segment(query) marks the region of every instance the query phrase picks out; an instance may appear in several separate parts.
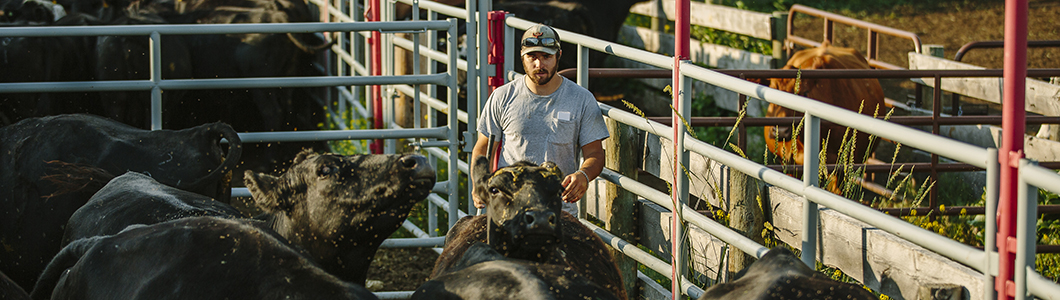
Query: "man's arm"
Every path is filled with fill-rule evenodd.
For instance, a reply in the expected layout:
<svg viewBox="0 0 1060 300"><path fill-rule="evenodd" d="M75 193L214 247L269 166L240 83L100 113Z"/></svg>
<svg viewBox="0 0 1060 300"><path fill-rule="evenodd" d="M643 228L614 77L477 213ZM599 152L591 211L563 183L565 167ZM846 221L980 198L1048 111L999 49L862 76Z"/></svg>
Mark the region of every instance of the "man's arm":
<svg viewBox="0 0 1060 300"><path fill-rule="evenodd" d="M472 155L467 161L472 162L479 156L486 156L488 152L488 137L479 132L477 142L473 148ZM472 193L474 203L476 208L485 208L485 203ZM469 174L469 178L475 178L473 174ZM470 169L473 171L474 167Z"/></svg>
<svg viewBox="0 0 1060 300"><path fill-rule="evenodd" d="M605 163L605 155L602 146L602 140L598 140L589 143L582 147L583 162L578 170L566 176L563 182L565 189L562 197L565 202L577 202L582 198L588 186L588 182L595 178L601 173Z"/></svg>

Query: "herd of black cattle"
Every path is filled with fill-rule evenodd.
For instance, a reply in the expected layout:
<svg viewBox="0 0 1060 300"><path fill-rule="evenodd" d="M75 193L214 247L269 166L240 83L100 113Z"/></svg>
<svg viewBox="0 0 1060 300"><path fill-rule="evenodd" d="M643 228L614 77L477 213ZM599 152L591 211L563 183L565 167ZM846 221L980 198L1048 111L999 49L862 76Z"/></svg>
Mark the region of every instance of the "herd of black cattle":
<svg viewBox="0 0 1060 300"><path fill-rule="evenodd" d="M418 155L341 155L304 150L277 157L286 171L268 174L271 168L246 168L249 156L236 131L314 130L323 117L321 106L311 98L319 89L275 89L166 91L163 96L164 130L147 131L147 92L0 93L0 255L0 299L375 299L363 286L376 250L405 220L414 204L424 200L436 182L435 171ZM522 163L489 173L484 157L474 161L476 193L488 202L488 214L461 219L447 234L445 247L429 279L411 296L415 299L626 299L628 295L607 245L577 219L559 209L562 172L550 163L539 165ZM0 26L76 26L142 24L201 24L311 22L317 18L302 0L0 0ZM331 45L319 34L200 35L164 36L163 79L322 75L314 65L320 50ZM0 36L0 83L148 79L147 38L118 36L26 38ZM805 266L784 249L771 251L736 281L712 287L701 299L872 299L872 295L857 286L833 282ZM612 41L634 0L609 1L595 0L550 1L498 1L495 7L552 25ZM232 182L238 177L251 193L255 216L230 204Z"/></svg>
<svg viewBox="0 0 1060 300"><path fill-rule="evenodd" d="M306 22L316 21L304 1L240 0L150 0L136 1L114 0L67 0L54 3L34 0L0 0L0 26L81 26L104 25L270 23ZM162 79L308 76L324 74L312 64L318 59L320 50L331 46L322 35L313 33L291 34L167 35L162 38ZM19 70L15 72L0 72L0 82L39 82L149 79L148 36L68 36L64 37L0 37L0 70ZM320 89L254 89L168 90L163 93L164 128L184 128L220 120L244 131L294 130L315 129L322 119L322 105L312 101L310 96ZM104 116L139 127L148 128L149 92L85 92L0 94L0 121L9 124L26 117L36 117L61 113L90 113Z"/></svg>
<svg viewBox="0 0 1060 300"><path fill-rule="evenodd" d="M252 217L229 204L231 173L243 150L237 133L224 123L212 123L182 130L143 130L98 116L76 114L27 119L0 129L0 276L0 299L376 299L363 285L375 253L383 241L400 227L416 203L424 200L436 182L435 170L419 155L341 155L304 150L293 158L290 168L278 176L245 170L244 181L260 214ZM437 260L430 279L414 292L412 299L627 299L627 291L607 245L575 217L561 210L562 172L552 163L537 165L523 162L491 172L485 156L474 161L475 193L487 202L487 214L465 217L449 230L443 252ZM873 299L872 294L855 285L835 282L812 270L784 248L776 248L749 268L740 280L714 286L700 299Z"/></svg>

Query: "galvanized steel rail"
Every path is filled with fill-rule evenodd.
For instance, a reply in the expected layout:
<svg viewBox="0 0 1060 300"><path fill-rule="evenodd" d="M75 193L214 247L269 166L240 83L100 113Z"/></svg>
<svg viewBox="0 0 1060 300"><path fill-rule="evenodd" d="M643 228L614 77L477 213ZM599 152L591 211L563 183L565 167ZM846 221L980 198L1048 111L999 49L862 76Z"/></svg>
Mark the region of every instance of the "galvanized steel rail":
<svg viewBox="0 0 1060 300"><path fill-rule="evenodd" d="M783 92L694 65L686 61L681 66L683 75L703 82L806 113L811 121L807 131L817 132L819 128L818 116L827 116L828 121L943 156L987 170L988 180L995 186L987 190L987 223L991 223L996 217L993 212L997 199L996 187L998 166L996 149L987 149L880 120L799 96ZM992 285L997 259L996 252L980 250L887 215L863 205L833 194L803 180L796 179L685 135L686 150L695 152L763 181L804 196L809 200L848 215L968 266L982 273L988 290ZM643 62L664 69L672 69L672 58L594 39L559 29L564 41L612 55ZM602 113L615 120L667 139L672 128L600 103ZM671 201L664 195L655 195L656 191L646 191L613 172L605 171L600 177L659 204L672 207ZM1036 273L1031 272L1025 281L1033 281L1036 285L1025 285L1033 295L1044 297L1060 287L1043 281ZM525 29L534 23L514 18L508 18L506 24L516 28ZM994 227L988 224L986 236L987 250L994 245L992 234ZM756 248L736 245L741 250L751 255L761 256ZM724 231L707 227L707 231L716 236L725 236ZM812 148L820 141L808 138L805 143ZM615 238L600 234L614 245L618 243ZM817 212L807 212L805 217L814 220ZM636 256L635 251L621 247L621 251ZM737 236L726 242L741 241ZM804 256L814 257L811 249ZM810 170L816 170L816 166L803 166Z"/></svg>

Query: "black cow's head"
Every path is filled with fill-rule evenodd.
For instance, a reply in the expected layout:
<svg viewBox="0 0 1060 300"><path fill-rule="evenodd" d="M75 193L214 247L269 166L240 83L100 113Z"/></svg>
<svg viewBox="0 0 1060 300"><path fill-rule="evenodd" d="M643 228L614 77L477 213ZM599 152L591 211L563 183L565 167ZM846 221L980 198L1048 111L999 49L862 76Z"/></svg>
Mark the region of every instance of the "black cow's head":
<svg viewBox="0 0 1060 300"><path fill-rule="evenodd" d="M357 155L315 154L309 149L298 154L287 173L275 176L245 171L246 184L256 204L268 214L268 218L275 223L274 228L291 241L304 247L330 271L349 281L363 284L365 273L378 246L402 225L414 204L424 199L435 184L435 172L424 157L416 155Z"/></svg>
<svg viewBox="0 0 1060 300"><path fill-rule="evenodd" d="M538 166L525 161L519 162L490 173L488 160L483 156L479 156L474 165L476 175L474 192L481 199L485 199L487 207L487 214L490 220L490 244L509 257L524 258L532 258L547 246L557 244L563 234L559 225L562 208L562 172L553 162L547 162Z"/></svg>

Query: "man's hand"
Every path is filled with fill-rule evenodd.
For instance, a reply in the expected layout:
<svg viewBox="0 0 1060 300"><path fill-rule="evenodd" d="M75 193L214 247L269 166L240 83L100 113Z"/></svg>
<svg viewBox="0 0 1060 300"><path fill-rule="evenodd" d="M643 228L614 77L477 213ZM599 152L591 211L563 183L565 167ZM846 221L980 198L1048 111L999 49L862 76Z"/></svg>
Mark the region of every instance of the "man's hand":
<svg viewBox="0 0 1060 300"><path fill-rule="evenodd" d="M580 169L579 171L568 175L564 179L562 184L565 188L562 197L563 201L570 203L578 202L582 198L588 187L588 178Z"/></svg>

